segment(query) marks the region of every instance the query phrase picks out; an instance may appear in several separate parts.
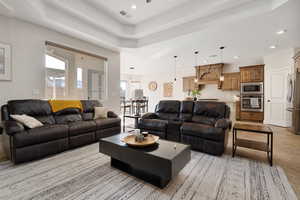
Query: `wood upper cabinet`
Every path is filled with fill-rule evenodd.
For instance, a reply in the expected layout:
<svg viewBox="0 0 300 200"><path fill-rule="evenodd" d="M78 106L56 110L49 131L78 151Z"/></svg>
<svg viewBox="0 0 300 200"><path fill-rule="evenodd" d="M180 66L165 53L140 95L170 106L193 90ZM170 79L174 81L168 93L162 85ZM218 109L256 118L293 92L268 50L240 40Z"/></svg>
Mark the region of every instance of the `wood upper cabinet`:
<svg viewBox="0 0 300 200"><path fill-rule="evenodd" d="M223 71L223 67L224 65L223 63L220 63L216 64L204 65L195 67L196 69L196 76L198 80L198 84L218 84L219 82L220 77Z"/></svg>
<svg viewBox="0 0 300 200"><path fill-rule="evenodd" d="M190 77L183 77L183 92L188 92L196 89L197 88L197 84L195 82L195 78L197 77L193 76L188 76Z"/></svg>
<svg viewBox="0 0 300 200"><path fill-rule="evenodd" d="M264 80L264 65L258 65L254 66L240 67L240 73L241 83L258 82L263 82Z"/></svg>
<svg viewBox="0 0 300 200"><path fill-rule="evenodd" d="M223 74L224 78L224 82L222 84L222 90L238 90L239 92L240 88L240 72L235 72L237 73L225 73Z"/></svg>

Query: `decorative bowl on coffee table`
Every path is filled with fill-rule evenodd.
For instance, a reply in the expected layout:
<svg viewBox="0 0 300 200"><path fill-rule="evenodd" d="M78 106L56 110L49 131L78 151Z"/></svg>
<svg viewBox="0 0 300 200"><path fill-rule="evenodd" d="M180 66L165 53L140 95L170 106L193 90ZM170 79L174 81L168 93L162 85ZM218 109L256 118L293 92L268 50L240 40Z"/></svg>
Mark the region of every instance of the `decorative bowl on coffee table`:
<svg viewBox="0 0 300 200"><path fill-rule="evenodd" d="M144 147L148 146L153 145L159 140L159 137L154 135L148 134L148 136L143 138L145 139L141 142L136 141L136 136L134 135L129 135L127 136L122 139L123 142L130 146L139 147Z"/></svg>

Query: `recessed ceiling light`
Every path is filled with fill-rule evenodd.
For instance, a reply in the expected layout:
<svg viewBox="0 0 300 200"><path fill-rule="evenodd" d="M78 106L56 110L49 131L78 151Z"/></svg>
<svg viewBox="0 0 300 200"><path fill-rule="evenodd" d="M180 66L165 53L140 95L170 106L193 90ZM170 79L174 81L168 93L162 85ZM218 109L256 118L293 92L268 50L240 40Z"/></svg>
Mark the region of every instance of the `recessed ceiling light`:
<svg viewBox="0 0 300 200"><path fill-rule="evenodd" d="M272 45L268 48L273 49L277 48L276 47L276 45Z"/></svg>
<svg viewBox="0 0 300 200"><path fill-rule="evenodd" d="M131 9L136 10L137 8L136 4L132 4L131 7Z"/></svg>
<svg viewBox="0 0 300 200"><path fill-rule="evenodd" d="M132 66L128 69L133 70L136 68Z"/></svg>
<svg viewBox="0 0 300 200"><path fill-rule="evenodd" d="M281 35L287 32L287 30L283 29L284 30L280 30L276 32L278 35Z"/></svg>
<svg viewBox="0 0 300 200"><path fill-rule="evenodd" d="M127 14L127 12L123 10L121 10L120 13L122 16L126 16Z"/></svg>
<svg viewBox="0 0 300 200"><path fill-rule="evenodd" d="M239 56L235 56L232 58L236 59L239 59Z"/></svg>

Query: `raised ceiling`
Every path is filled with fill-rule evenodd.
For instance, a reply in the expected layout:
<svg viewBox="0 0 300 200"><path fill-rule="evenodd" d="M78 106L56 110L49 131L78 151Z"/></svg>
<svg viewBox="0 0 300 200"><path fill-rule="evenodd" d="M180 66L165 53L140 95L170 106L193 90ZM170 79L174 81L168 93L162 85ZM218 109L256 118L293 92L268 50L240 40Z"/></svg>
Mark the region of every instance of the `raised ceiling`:
<svg viewBox="0 0 300 200"><path fill-rule="evenodd" d="M168 12L177 7L183 4L194 0L154 0L150 3L146 3L146 0L87 0L96 6L103 8L108 11L109 14L114 17L121 22L127 24L133 24L135 25L151 18L162 14ZM128 16L121 16L119 12L123 10L128 13ZM132 5L136 5L136 9L131 8Z"/></svg>
<svg viewBox="0 0 300 200"><path fill-rule="evenodd" d="M271 12L287 2L289 0L152 0L152 3L146 5L146 0L0 0L0 14L14 17L50 28L99 45L103 45L115 48L120 48L124 47L133 48L141 47L195 32L205 29L217 23L221 23L235 21L260 14ZM124 17L119 14L120 10L125 10L131 17ZM131 4L136 4L137 8L136 10L131 9Z"/></svg>
<svg viewBox="0 0 300 200"><path fill-rule="evenodd" d="M274 10L239 20L223 23L219 22L211 25L202 30L154 44L136 49L127 49L122 51L121 56L122 65L121 69L123 74L141 74L145 75L154 74L161 75L159 74L167 75L174 70L174 55L178 56L177 62L178 70L187 71L193 71L196 64L194 51L199 51L197 58L197 65L203 65L209 63L225 62L234 66L244 66L264 63L264 56L277 52L295 49L300 47L300 16L300 0L291 0ZM277 31L286 29L287 31L283 34L278 36ZM221 46L225 46L222 57L219 48ZM129 70L129 66L135 66L135 70ZM273 45L277 46L274 50L269 47ZM211 57L211 55L217 55L217 57ZM238 55L238 59L233 58Z"/></svg>

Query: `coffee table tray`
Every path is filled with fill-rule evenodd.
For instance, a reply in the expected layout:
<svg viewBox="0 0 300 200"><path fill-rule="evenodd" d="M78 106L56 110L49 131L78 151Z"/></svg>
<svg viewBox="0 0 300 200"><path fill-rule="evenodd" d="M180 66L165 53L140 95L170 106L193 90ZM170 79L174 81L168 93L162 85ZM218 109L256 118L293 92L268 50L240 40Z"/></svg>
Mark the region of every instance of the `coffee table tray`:
<svg viewBox="0 0 300 200"><path fill-rule="evenodd" d="M129 135L127 136L122 139L123 142L130 146L139 147L143 147L152 145L156 143L159 139L159 137L154 135L148 134L147 138L146 136L144 140L145 141L139 142L138 143L135 139L135 135Z"/></svg>

